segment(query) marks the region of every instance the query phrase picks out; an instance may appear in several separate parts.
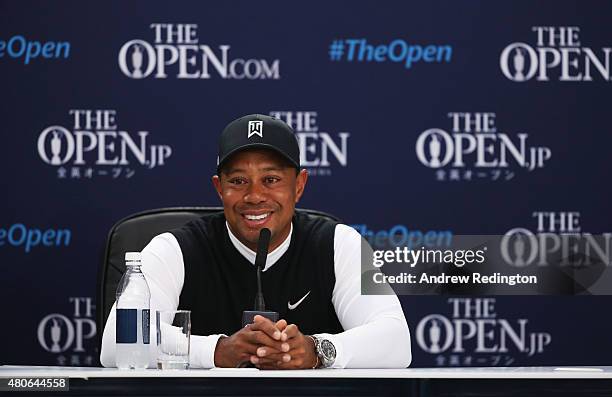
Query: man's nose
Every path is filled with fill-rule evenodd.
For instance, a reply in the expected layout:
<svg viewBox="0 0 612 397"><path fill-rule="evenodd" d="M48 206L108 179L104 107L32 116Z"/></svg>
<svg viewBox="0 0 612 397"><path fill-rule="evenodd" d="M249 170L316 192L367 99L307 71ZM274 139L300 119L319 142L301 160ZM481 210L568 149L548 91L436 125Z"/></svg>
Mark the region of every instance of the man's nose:
<svg viewBox="0 0 612 397"><path fill-rule="evenodd" d="M265 193L264 190L264 186L260 183L255 182L250 184L246 193L244 197L244 201L251 204L258 204L266 201Z"/></svg>

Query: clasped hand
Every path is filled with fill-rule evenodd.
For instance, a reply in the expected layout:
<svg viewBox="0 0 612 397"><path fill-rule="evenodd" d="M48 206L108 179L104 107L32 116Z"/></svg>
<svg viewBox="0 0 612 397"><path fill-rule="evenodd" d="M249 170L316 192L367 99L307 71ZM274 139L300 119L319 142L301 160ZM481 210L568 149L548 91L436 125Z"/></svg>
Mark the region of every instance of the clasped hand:
<svg viewBox="0 0 612 397"><path fill-rule="evenodd" d="M216 367L236 367L246 362L250 362L260 369L298 369L313 368L317 363L313 338L303 335L296 324L288 324L283 318L275 323L261 315L255 315L253 323L249 324L229 337L221 337L217 344L214 357Z"/></svg>

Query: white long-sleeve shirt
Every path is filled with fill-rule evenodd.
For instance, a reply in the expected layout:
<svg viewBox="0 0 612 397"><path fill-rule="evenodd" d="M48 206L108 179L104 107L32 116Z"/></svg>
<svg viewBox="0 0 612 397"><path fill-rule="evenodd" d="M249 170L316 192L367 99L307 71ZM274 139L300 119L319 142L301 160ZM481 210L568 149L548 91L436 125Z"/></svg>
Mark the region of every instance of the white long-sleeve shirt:
<svg viewBox="0 0 612 397"><path fill-rule="evenodd" d="M339 320L345 331L337 334L315 334L330 340L336 348L336 359L332 368L405 368L411 363L410 333L398 298L394 295L361 295L361 236L348 225L338 224L335 229L334 242L334 260L335 284L332 295L332 302ZM142 271L149 285L151 296L150 308L152 314L157 310L177 310L185 274L183 256L179 243L172 233L163 233L152 239L142 252ZM191 335L190 367L214 368L214 352L219 338L224 335ZM115 367L115 303L111 310L104 330L100 360L104 367ZM273 266L289 247L292 231L285 241L268 255L264 271ZM235 248L250 262L254 265L256 253L247 247L236 238L228 227L229 236ZM154 342L149 349L149 367L155 367L157 350ZM151 315L151 334L156 335L155 316Z"/></svg>

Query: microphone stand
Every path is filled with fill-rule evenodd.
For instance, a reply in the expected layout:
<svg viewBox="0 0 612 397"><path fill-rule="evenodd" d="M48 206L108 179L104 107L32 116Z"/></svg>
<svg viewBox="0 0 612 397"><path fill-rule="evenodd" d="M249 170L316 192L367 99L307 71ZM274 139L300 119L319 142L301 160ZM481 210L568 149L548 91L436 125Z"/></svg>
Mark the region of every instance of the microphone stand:
<svg viewBox="0 0 612 397"><path fill-rule="evenodd" d="M242 326L252 323L255 315L260 315L269 319L273 322L279 321L279 313L274 311L266 311L261 280L262 267L266 262L271 233L269 229L263 228L260 232L255 262L256 266L257 288L254 305L254 310L249 310L243 311L242 320Z"/></svg>
<svg viewBox="0 0 612 397"><path fill-rule="evenodd" d="M247 310L243 311L242 320L242 327L252 323L253 323L255 315L260 315L267 318L273 322L279 321L279 313L274 311L266 311L261 279L262 268L266 263L271 233L269 229L263 228L260 232L255 262L256 268L257 290L255 297L254 310ZM254 367L254 365L249 361L245 361L237 365L238 368L243 368Z"/></svg>

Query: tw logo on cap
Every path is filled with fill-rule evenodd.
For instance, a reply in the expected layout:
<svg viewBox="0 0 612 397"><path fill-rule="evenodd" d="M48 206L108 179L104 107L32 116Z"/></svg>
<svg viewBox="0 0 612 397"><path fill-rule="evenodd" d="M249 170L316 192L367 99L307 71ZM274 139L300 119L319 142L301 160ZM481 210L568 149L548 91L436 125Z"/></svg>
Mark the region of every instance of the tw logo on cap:
<svg viewBox="0 0 612 397"><path fill-rule="evenodd" d="M247 139L254 135L259 135L262 139L263 137L263 121L258 121L254 120L256 121L249 121L248 124L248 134Z"/></svg>

